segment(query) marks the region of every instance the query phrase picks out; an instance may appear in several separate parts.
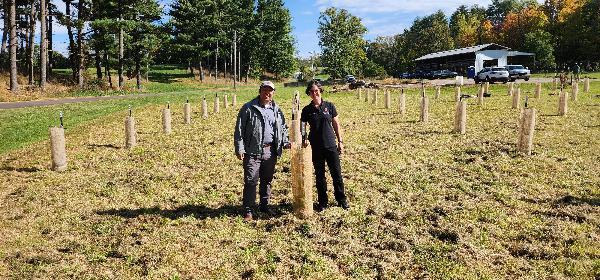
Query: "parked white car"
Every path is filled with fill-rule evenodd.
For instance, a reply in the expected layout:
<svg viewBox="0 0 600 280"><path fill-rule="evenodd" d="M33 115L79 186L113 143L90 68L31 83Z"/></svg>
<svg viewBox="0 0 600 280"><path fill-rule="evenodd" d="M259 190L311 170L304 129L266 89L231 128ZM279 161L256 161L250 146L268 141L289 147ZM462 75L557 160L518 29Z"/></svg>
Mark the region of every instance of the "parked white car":
<svg viewBox="0 0 600 280"><path fill-rule="evenodd" d="M510 81L514 81L517 79L523 79L526 81L528 81L530 77L530 70L527 68L521 65L507 65L505 68L509 71Z"/></svg>
<svg viewBox="0 0 600 280"><path fill-rule="evenodd" d="M507 83L510 79L508 70L506 68L502 67L486 67L483 69L474 77L475 83L484 82L489 82L491 83L496 82L500 82Z"/></svg>

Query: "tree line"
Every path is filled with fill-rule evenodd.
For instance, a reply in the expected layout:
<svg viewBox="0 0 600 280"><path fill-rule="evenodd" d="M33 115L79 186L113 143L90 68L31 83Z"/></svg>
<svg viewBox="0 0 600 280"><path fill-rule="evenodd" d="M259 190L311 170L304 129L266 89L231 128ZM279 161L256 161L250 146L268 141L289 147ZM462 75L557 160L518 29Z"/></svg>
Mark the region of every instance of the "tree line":
<svg viewBox="0 0 600 280"><path fill-rule="evenodd" d="M0 54L1 69L10 72L10 89L15 92L19 89L17 74L29 76L28 85L44 87L55 66L65 66L71 69L73 83L82 88L94 81L124 89L124 76L136 79L138 89L150 63L174 63L187 65L192 73L197 72L200 81L204 81L206 73L215 79L221 75L232 75L239 79L245 76L258 77L268 73L276 78L290 75L295 68L294 51L294 40L291 34L291 15L282 0L175 0L169 7L162 7L157 0L62 0L66 9L60 12L51 0L4 0L1 12L4 24ZM66 27L68 38L68 55L64 60L60 54L52 50L53 21ZM95 68L95 77L88 77L88 67ZM39 25L39 41L35 40L36 29ZM113 72L117 72L118 80L112 81Z"/></svg>
<svg viewBox="0 0 600 280"><path fill-rule="evenodd" d="M410 27L395 35L378 37L372 41L362 40L366 30L358 18L341 9L331 8L321 13L319 21L319 32L323 63L328 67L328 72L335 77L340 77L346 74L362 74L362 76L375 76L398 75L403 72L412 71L415 66L414 59L430 53L490 43L496 43L520 51L532 52L536 54L535 68L539 70L553 70L570 66L577 62L589 71L600 71L600 0L547 0L542 5L534 0L493 0L489 6L460 6L448 17L441 11L415 19Z"/></svg>

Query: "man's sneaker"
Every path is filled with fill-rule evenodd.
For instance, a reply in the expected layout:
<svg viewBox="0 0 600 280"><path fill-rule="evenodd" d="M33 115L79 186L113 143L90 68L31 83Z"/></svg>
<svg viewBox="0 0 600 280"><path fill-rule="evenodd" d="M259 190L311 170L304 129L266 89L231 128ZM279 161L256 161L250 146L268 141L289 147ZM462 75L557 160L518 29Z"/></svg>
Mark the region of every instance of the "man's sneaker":
<svg viewBox="0 0 600 280"><path fill-rule="evenodd" d="M348 210L350 208L348 202L344 200L345 201L339 202L339 206L345 210Z"/></svg>
<svg viewBox="0 0 600 280"><path fill-rule="evenodd" d="M326 205L319 205L321 204L317 205L315 211L317 212L321 212L325 210L328 206Z"/></svg>
<svg viewBox="0 0 600 280"><path fill-rule="evenodd" d="M244 221L245 222L249 222L253 220L253 218L252 211L246 211L243 217Z"/></svg>

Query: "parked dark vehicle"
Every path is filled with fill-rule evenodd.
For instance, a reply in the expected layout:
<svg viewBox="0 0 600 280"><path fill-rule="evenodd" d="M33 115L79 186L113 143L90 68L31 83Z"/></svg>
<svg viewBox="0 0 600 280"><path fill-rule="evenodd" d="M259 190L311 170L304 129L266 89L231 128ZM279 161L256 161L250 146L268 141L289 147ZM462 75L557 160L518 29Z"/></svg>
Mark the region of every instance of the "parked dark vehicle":
<svg viewBox="0 0 600 280"><path fill-rule="evenodd" d="M346 75L346 77L345 78L347 83L351 83L356 82L356 78L352 75Z"/></svg>
<svg viewBox="0 0 600 280"><path fill-rule="evenodd" d="M458 74L459 73L448 70L437 70L439 71L434 71L432 75L434 79L440 79L453 78L457 76Z"/></svg>

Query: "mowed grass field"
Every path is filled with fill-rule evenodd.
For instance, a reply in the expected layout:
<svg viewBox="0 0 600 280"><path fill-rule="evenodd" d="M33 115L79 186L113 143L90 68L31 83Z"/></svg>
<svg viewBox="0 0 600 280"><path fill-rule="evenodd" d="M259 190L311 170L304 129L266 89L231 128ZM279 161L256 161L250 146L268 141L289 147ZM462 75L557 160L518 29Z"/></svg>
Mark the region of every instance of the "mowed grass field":
<svg viewBox="0 0 600 280"><path fill-rule="evenodd" d="M580 91L578 102L570 102L567 116L557 116L558 95L551 95L546 85L540 99L529 98L529 106L538 109L533 155L524 157L516 152L518 110L512 107L505 85L493 85L484 106L478 106L475 99L469 99L466 136L452 134L455 103L452 88L443 88L441 99L434 99L430 88L430 123L419 123L419 92L407 90L407 116L399 117L396 91L392 109L384 109L382 92L378 106L356 99L356 92L325 93L337 106L344 133L345 152L342 156L343 173L351 207L348 212L334 206L305 221L292 215L289 151L279 160L273 184L272 203L277 214L244 224L241 215L242 167L234 155L232 135L238 108L257 94L252 89L239 94L237 108L224 109L205 120L200 118L200 97L193 98L193 124L183 125L182 99L172 99L173 133L165 136L161 131L161 110L166 104L154 102L135 106L138 146L130 150L124 149L124 119L127 114L126 103L100 117L84 120L66 130L69 169L63 173L50 172L50 153L47 139L0 153L0 278L19 279L237 279L241 278L272 279L304 278L314 279L599 279L600 273L600 83L594 81L591 94ZM289 118L293 91L304 89L279 87L275 98ZM34 115L46 127L52 114ZM523 85L523 95L532 96L533 85ZM476 88L463 88L463 93L475 94ZM207 94L210 109L214 95ZM310 101L302 94L303 105ZM89 106L104 106L102 102Z"/></svg>

